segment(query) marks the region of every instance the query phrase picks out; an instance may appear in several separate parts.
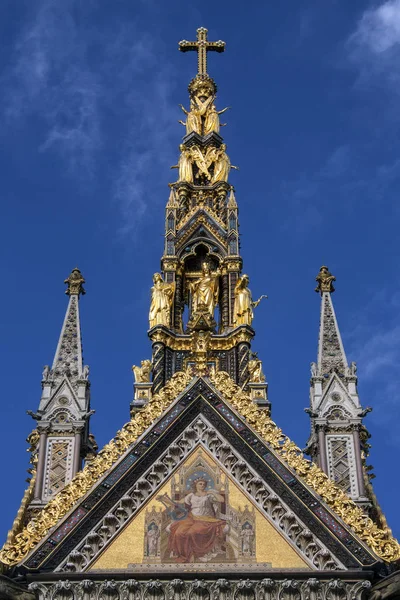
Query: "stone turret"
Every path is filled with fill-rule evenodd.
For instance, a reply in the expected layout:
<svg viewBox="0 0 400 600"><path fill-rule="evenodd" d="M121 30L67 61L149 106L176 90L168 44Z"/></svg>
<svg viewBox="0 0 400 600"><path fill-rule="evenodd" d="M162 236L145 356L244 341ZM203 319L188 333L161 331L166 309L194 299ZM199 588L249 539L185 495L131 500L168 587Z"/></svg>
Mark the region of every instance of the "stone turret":
<svg viewBox="0 0 400 600"><path fill-rule="evenodd" d="M66 292L69 300L52 366L44 366L42 377L42 393L37 413L27 411L37 423L35 448L36 478L33 498L30 509L39 508L45 504L68 483L81 467L83 458L88 454L93 454L95 447L93 436L89 436L89 417L94 411L90 411L90 393L89 368L83 361L79 308L79 297L85 293L83 286L85 281L79 269L75 268L65 282L68 286Z"/></svg>
<svg viewBox="0 0 400 600"><path fill-rule="evenodd" d="M365 485L366 475L364 462L367 451L369 435L362 422L363 417L370 409L363 410L358 397L356 367L355 363L348 364L335 313L331 295L334 291L333 283L335 279L326 266L322 266L316 280L318 284L315 291L321 294L321 308L317 363L311 363L310 398L310 408L306 410L311 418L311 433L307 446L308 453L324 472L358 503L368 508L370 503L366 495Z"/></svg>

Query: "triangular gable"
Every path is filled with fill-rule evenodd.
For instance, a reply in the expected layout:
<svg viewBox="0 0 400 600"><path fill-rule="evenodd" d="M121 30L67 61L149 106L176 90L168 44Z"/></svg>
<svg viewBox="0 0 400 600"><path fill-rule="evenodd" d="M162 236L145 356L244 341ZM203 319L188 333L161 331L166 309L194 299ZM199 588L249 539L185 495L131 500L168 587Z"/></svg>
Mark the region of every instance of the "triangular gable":
<svg viewBox="0 0 400 600"><path fill-rule="evenodd" d="M49 414L52 409L56 409L56 408L73 414L74 418L78 418L78 415L82 408L79 404L76 393L67 377L64 376L55 390L51 394L47 403L43 406L42 410ZM57 402L60 397L65 397L66 401L65 405L60 406L58 402Z"/></svg>
<svg viewBox="0 0 400 600"><path fill-rule="evenodd" d="M319 411L321 415L325 415L327 411L333 406L337 406L338 405L350 411L352 417L354 413L359 412L360 408L356 403L335 371L332 374L328 383L325 387L318 405L314 408Z"/></svg>
<svg viewBox="0 0 400 600"><path fill-rule="evenodd" d="M300 527L311 533L308 542L302 540L299 544L305 549L310 541L322 540L319 554L331 556L348 568L376 563L377 558L357 538L271 449L271 445L262 441L224 400L222 395L204 380L194 380L185 392L179 396L164 415L138 441L92 490L28 558L23 564L28 568L40 568L55 570L68 559L70 552L80 545L85 536L92 535L94 521L106 520L115 533L118 528L118 517L109 519L109 510L118 503L127 501L126 493L150 466L156 470L151 477L159 483L160 477L157 468L163 469L158 460L160 453L171 446L179 433L199 413L212 423L212 432L222 434L221 444L238 453L236 461L245 472L244 483L250 486L249 493L254 499L266 493L266 506L272 493L271 511L275 501L284 498L286 509L301 521ZM231 398L232 403L243 401L238 386L230 387L225 373L223 379L216 377L215 384L224 387L228 396L235 392L235 398ZM136 509L140 508L142 502L152 490L152 485L148 480L135 496ZM272 441L271 432L275 431L275 441L281 439L282 435L272 421L264 419L264 427L267 422L270 432L268 436ZM284 449L289 459L295 447L292 443ZM298 526L288 520L287 527L294 534ZM258 424L262 422L263 412L254 407L260 413ZM251 465L255 472L246 470L246 464ZM248 411L250 404L246 395L247 406L242 408ZM94 543L100 543L94 535ZM232 466L234 477L236 471ZM353 504L347 499L348 505Z"/></svg>
<svg viewBox="0 0 400 600"><path fill-rule="evenodd" d="M377 556L389 561L399 557L399 546L387 531L380 530L364 513L313 464L304 459L297 447L285 437L264 411L254 405L247 394L234 384L227 373L219 372L212 376L213 386L209 380L193 378L186 372L178 372L151 401L148 406L123 428L111 442L67 485L17 537L11 544L6 544L1 553L0 560L7 564L24 564L24 568L57 569L68 554L93 527L93 520L104 518L102 514L124 498L125 491L143 474L145 467L153 466L158 454L169 447L190 418L200 413L213 422L213 430L221 433L228 442L224 446L239 452L241 468L251 463L257 474L247 475L251 486L250 493L254 498L261 493L253 484L270 486L274 497L283 498L293 515L302 514L302 520L308 532L317 537L346 566L371 565L377 561ZM362 543L363 536L377 555ZM325 503L316 495L315 490L325 499ZM345 526L346 521L352 525L352 530ZM152 477L160 478L156 471Z"/></svg>

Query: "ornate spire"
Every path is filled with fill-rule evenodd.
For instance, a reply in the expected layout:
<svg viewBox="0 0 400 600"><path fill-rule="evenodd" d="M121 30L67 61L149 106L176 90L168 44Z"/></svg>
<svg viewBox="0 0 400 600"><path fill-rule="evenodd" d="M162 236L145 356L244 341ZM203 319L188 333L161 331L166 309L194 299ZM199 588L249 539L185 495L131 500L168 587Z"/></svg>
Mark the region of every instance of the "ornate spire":
<svg viewBox="0 0 400 600"><path fill-rule="evenodd" d="M79 309L79 298L81 294L86 294L82 284L86 282L79 269L75 268L64 282L68 285L66 292L69 297L69 302L52 366L52 375L55 380L59 380L64 376L76 380L83 374L83 353L81 335Z"/></svg>
<svg viewBox="0 0 400 600"><path fill-rule="evenodd" d="M321 309L320 326L318 350L318 373L325 377L334 371L343 376L348 366L347 360L344 349L332 301L331 294L334 290L333 283L336 279L329 271L327 266L322 266L319 273L316 278L318 284L315 291L321 293Z"/></svg>
<svg viewBox="0 0 400 600"><path fill-rule="evenodd" d="M317 363L311 363L310 400L310 408L306 409L310 416L311 426L311 434L307 444L307 451L313 459L332 480L365 509L370 510L372 504L366 494L365 483L367 476L364 461L368 451L366 440L370 437L361 420L367 411L363 411L358 398L356 368L355 362L348 365L332 301L331 294L334 290L333 283L335 279L326 266L322 266L316 278L317 284L315 291L321 294L321 308Z"/></svg>
<svg viewBox="0 0 400 600"><path fill-rule="evenodd" d="M64 282L69 286L66 291L69 300L52 367L45 366L42 375L42 395L37 413L28 412L37 422L37 430L39 438L37 454L37 473L33 499L28 510L40 508L56 493L61 490L81 467L83 458L93 453L95 444L89 434L89 420L92 413L90 409L90 398L89 367L83 365L82 345L79 312L79 297L86 292L82 285L85 281L79 269L75 268Z"/></svg>
<svg viewBox="0 0 400 600"><path fill-rule="evenodd" d="M170 193L166 208L164 252L161 261L161 272L154 274L149 313L149 336L153 344L152 392L156 393L175 372L190 367L192 374L201 374L221 370L229 371L240 385L261 384L264 390L257 390L258 398L266 402L266 382L252 382L249 371L250 345L254 335L252 324L255 308L260 303L253 301L246 277L241 277L242 259L240 255L238 209L233 188L229 180L231 169L237 169L231 162L220 131L226 123L220 123L220 118L229 108L217 109L216 85L207 72L207 51L223 52L225 45L223 41L211 42L207 40L207 30L201 27L197 32L197 41L181 41L178 48L183 52L192 50L198 52L198 72L189 85L189 107L180 106L185 116L181 123L185 128L185 134L179 147L179 158L175 167L178 171L176 181L170 184ZM135 403L142 391L136 382Z"/></svg>

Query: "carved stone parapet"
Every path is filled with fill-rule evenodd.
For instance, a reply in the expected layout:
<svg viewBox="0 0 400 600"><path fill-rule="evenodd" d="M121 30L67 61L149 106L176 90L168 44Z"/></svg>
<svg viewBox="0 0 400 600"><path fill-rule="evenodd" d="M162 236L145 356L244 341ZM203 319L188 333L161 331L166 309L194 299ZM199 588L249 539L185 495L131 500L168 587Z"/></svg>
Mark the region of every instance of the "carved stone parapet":
<svg viewBox="0 0 400 600"><path fill-rule="evenodd" d="M47 600L51 598L55 600L146 600L271 600L277 599L286 600L363 600L372 585L368 579L351 580L306 578L301 574L293 573L290 579L265 578L254 578L240 579L237 574L226 573L220 578L190 578L180 579L173 575L169 579L164 573L161 579L131 579L126 572L126 578L110 579L101 579L93 574L91 579L80 581L61 580L57 582L51 581L37 581L30 583L29 589L12 584L21 590L19 595L2 596L6 598L24 600ZM393 581L392 588L376 585L370 600L388 600L397 598L398 582Z"/></svg>

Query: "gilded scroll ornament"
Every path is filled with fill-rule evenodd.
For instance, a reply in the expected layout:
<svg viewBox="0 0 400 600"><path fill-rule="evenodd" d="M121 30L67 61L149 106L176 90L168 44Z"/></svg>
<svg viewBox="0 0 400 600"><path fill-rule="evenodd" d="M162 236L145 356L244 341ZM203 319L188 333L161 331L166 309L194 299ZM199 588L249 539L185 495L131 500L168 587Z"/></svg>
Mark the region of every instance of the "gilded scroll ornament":
<svg viewBox="0 0 400 600"><path fill-rule="evenodd" d="M7 541L0 552L0 562L7 565L12 565L21 562L34 546L40 542L45 536L74 505L118 459L127 449L162 413L189 383L192 377L188 372L176 372L160 392L151 399L144 409L135 413L135 417L130 421L117 433L115 438L105 445L98 455L85 466L83 470L77 473L70 483L65 486L43 509L36 518L31 520L13 539L11 543Z"/></svg>
<svg viewBox="0 0 400 600"><path fill-rule="evenodd" d="M154 284L151 290L151 302L149 314L149 323L151 328L157 325L163 325L169 328L170 324L170 318L174 292L174 284L164 282L160 273L154 273L153 280Z"/></svg>
<svg viewBox="0 0 400 600"><path fill-rule="evenodd" d="M246 275L242 275L237 281L234 292L234 310L233 321L234 325L251 325L254 317L253 308L257 307L263 298L267 298L267 296L263 295L256 301L252 300L251 292L248 287L249 281L249 277Z"/></svg>
<svg viewBox="0 0 400 600"><path fill-rule="evenodd" d="M333 293L335 290L333 283L337 279L329 272L328 267L323 265L320 270L316 278L317 283L317 287L315 289L316 292L321 293L321 295L325 292Z"/></svg>
<svg viewBox="0 0 400 600"><path fill-rule="evenodd" d="M240 388L230 377L228 373L220 371L211 375L211 380L214 385L248 422L270 445L286 462L293 469L301 476L304 482L317 492L333 511L337 515L351 528L358 537L362 540L382 559L388 562L397 561L400 557L400 545L388 532L379 528L350 497L345 494L321 469L304 457L301 451L282 431L271 419L268 413L251 402L249 395Z"/></svg>

